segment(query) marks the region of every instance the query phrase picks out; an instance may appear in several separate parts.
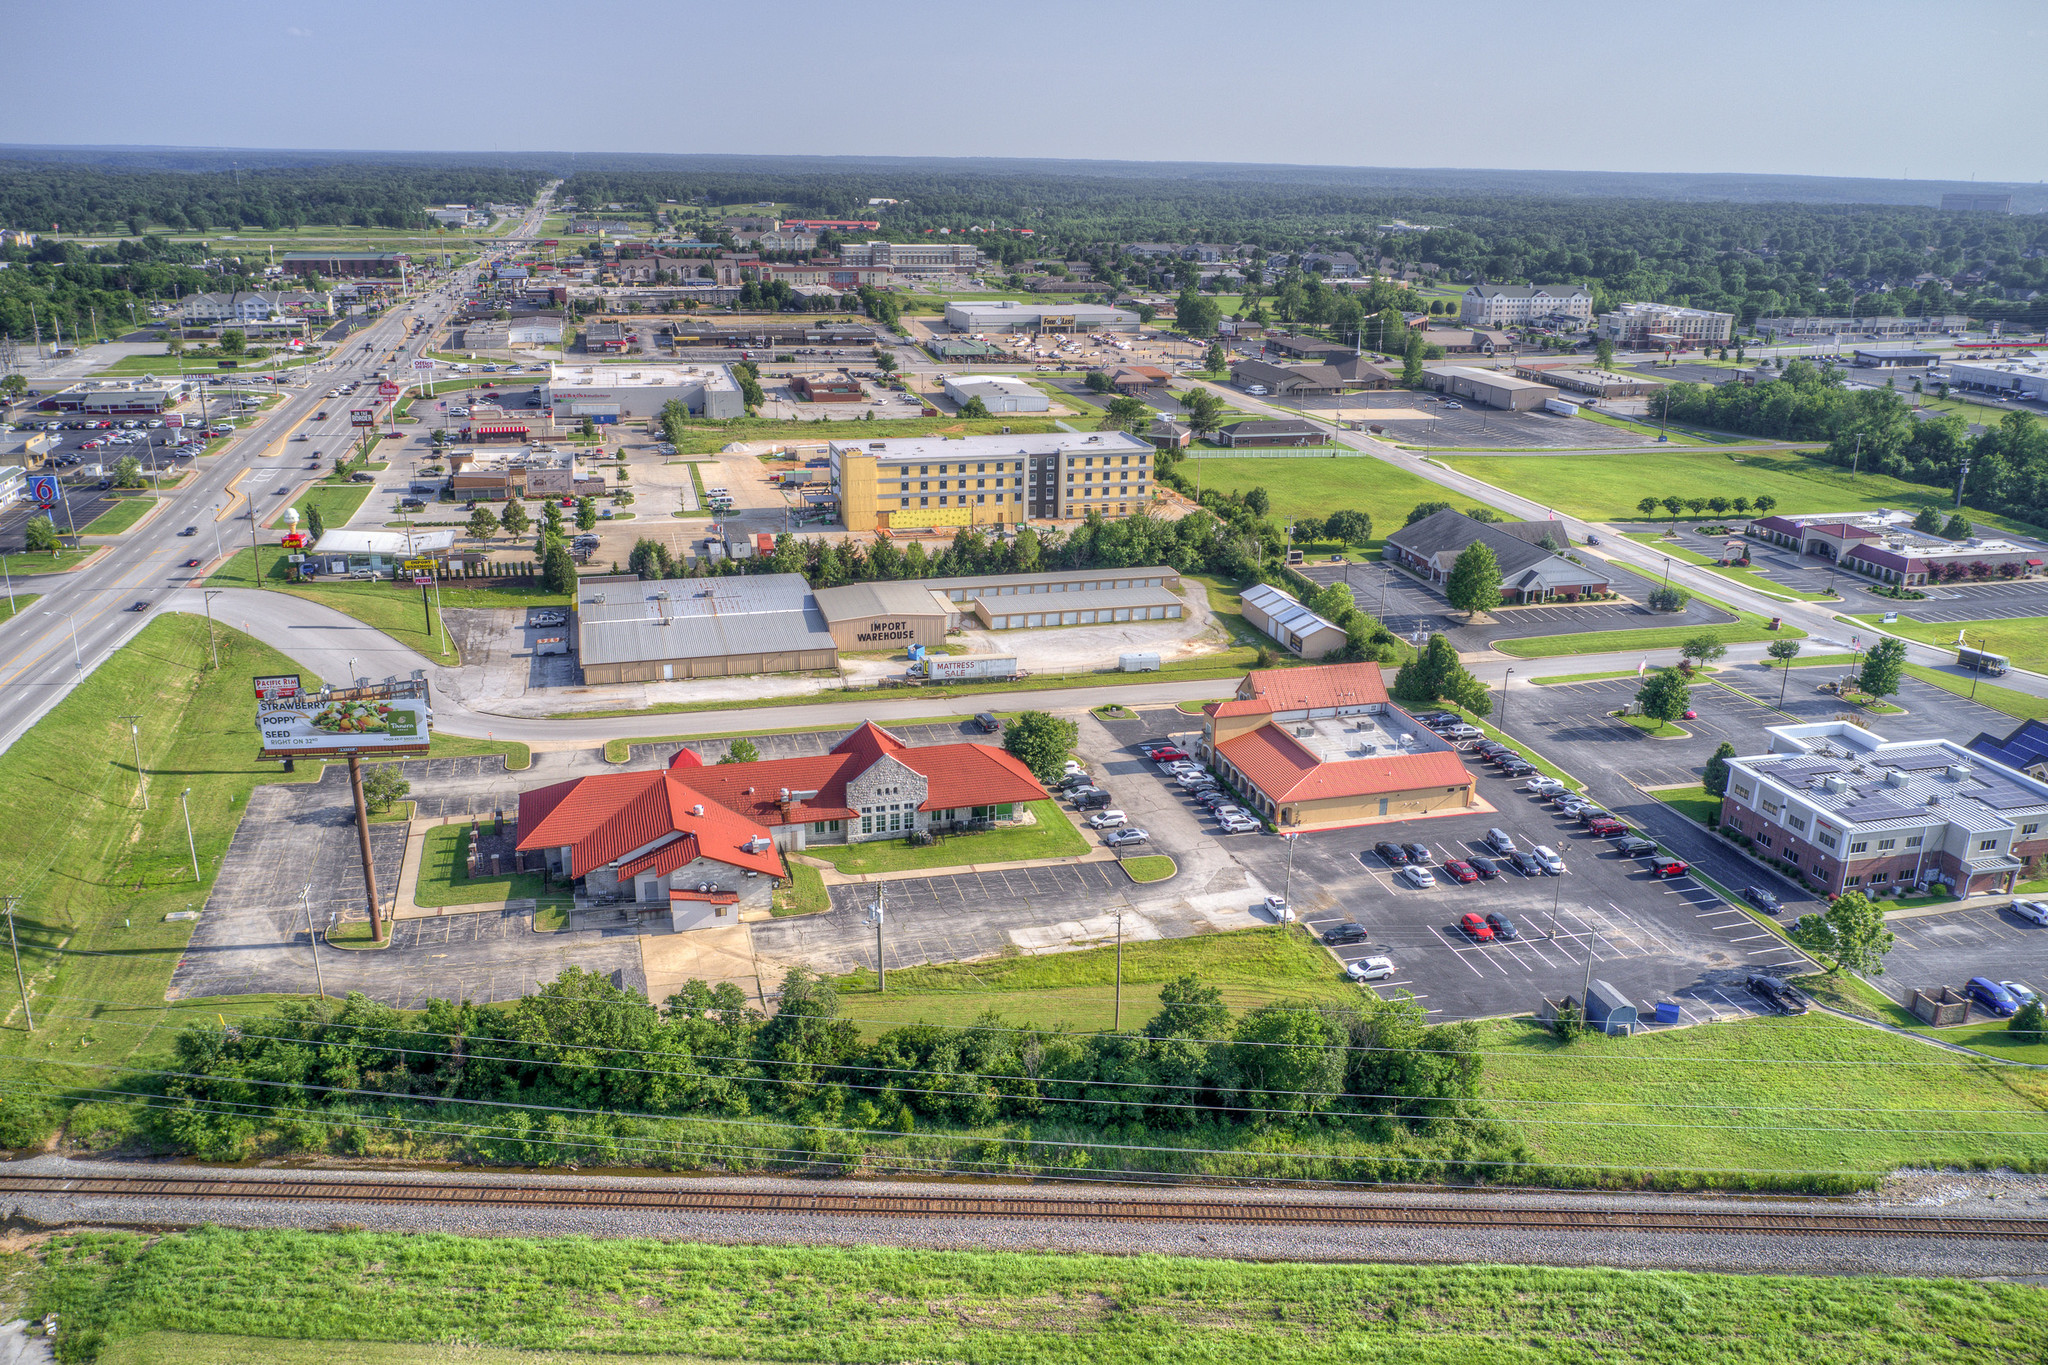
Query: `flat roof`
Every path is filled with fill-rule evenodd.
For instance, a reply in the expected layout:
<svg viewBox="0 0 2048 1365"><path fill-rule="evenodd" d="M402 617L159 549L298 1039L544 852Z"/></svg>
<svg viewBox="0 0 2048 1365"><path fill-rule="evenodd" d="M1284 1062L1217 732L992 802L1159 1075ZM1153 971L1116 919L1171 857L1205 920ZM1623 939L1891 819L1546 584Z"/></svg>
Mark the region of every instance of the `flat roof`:
<svg viewBox="0 0 2048 1365"><path fill-rule="evenodd" d="M1063 610L1096 611L1186 604L1180 595L1163 585L1158 587L1109 588L1075 593L1023 593L995 596L985 594L957 605L965 608L976 601L986 607L991 615L1013 615L1030 612L1054 612Z"/></svg>
<svg viewBox="0 0 2048 1365"><path fill-rule="evenodd" d="M1056 582L1109 582L1147 580L1151 578L1179 578L1179 571L1167 566L1146 566L1116 569L1094 568L1025 573L981 575L917 580L925 587L941 595L956 591L965 592L1004 586L1035 587Z"/></svg>
<svg viewBox="0 0 2048 1365"><path fill-rule="evenodd" d="M1094 454L1154 454L1154 446L1126 432L1087 433L1054 431L1037 433L972 435L961 438L914 437L868 442L834 440L828 446L833 457L869 455L883 462L985 460L1021 455L1063 452Z"/></svg>
<svg viewBox="0 0 2048 1365"><path fill-rule="evenodd" d="M799 651L836 650L825 619L806 581L795 573L690 579L608 581L585 586L577 598L579 650L584 665Z"/></svg>
<svg viewBox="0 0 2048 1365"><path fill-rule="evenodd" d="M598 365L594 364L573 365L555 364L550 369L549 386L564 388L644 389L695 386L711 389L738 388L737 383L727 367L716 365L641 364Z"/></svg>
<svg viewBox="0 0 2048 1365"><path fill-rule="evenodd" d="M1506 373L1481 367L1461 366L1441 366L1432 368L1427 372L1432 375L1455 375L1472 382L1496 386L1505 389L1548 389L1554 387L1537 381L1522 379Z"/></svg>
<svg viewBox="0 0 2048 1365"><path fill-rule="evenodd" d="M338 528L325 531L316 543L315 552L323 554L428 554L452 550L456 532L451 529L417 529L412 531L356 530Z"/></svg>
<svg viewBox="0 0 2048 1365"><path fill-rule="evenodd" d="M861 583L820 590L814 594L818 606L827 621L835 623L857 617L951 615L957 608L919 581Z"/></svg>

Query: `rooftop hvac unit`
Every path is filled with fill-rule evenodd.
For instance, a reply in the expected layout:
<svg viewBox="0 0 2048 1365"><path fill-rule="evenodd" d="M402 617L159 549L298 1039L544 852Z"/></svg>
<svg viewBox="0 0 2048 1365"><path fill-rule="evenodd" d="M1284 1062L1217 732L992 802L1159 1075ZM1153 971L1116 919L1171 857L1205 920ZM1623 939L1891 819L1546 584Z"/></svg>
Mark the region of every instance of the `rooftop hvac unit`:
<svg viewBox="0 0 2048 1365"><path fill-rule="evenodd" d="M1298 736L1308 736L1314 734L1314 726L1304 724L1295 726L1294 733Z"/></svg>
<svg viewBox="0 0 2048 1365"><path fill-rule="evenodd" d="M1896 788L1905 785L1906 777L1902 771L1894 769L1885 774L1885 785Z"/></svg>
<svg viewBox="0 0 2048 1365"><path fill-rule="evenodd" d="M766 850L771 845L772 840L763 836L755 836L749 840L744 847L747 852L757 854Z"/></svg>
<svg viewBox="0 0 2048 1365"><path fill-rule="evenodd" d="M702 803L696 803L691 807L693 816L701 818L704 814L705 808Z"/></svg>

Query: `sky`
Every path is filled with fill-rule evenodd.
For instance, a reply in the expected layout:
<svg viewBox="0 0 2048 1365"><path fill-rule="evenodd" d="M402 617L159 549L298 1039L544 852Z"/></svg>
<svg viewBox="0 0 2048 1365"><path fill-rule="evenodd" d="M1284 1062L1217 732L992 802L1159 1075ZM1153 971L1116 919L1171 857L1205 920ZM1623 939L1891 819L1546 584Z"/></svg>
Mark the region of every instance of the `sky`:
<svg viewBox="0 0 2048 1365"><path fill-rule="evenodd" d="M250 2L246 0L75 0L63 6L7 0L12 69L69 73L62 98L13 99L0 119L0 142L404 150L524 150L1082 158L1383 166L1763 173L2032 182L2048 179L2048 146L2036 117L2048 24L2044 0L1982 0L1964 7L1894 0L1465 0L1451 5L1405 0L1177 0L1173 3L782 0L760 6L680 0ZM106 75L96 94L74 83L84 69ZM82 23L95 34L89 57L78 47Z"/></svg>

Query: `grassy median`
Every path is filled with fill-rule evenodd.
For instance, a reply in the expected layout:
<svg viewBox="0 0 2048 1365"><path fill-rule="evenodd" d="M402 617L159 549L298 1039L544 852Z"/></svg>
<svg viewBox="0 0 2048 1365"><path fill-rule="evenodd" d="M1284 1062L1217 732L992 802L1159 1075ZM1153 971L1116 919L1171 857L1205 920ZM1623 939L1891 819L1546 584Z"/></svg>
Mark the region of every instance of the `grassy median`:
<svg viewBox="0 0 2048 1365"><path fill-rule="evenodd" d="M879 873L1078 856L1089 852L1089 845L1055 801L1043 800L1028 803L1036 818L1036 824L1008 826L981 832L947 835L930 844L916 847L899 838L844 845L821 845L808 848L805 855L829 863L842 872L852 874Z"/></svg>

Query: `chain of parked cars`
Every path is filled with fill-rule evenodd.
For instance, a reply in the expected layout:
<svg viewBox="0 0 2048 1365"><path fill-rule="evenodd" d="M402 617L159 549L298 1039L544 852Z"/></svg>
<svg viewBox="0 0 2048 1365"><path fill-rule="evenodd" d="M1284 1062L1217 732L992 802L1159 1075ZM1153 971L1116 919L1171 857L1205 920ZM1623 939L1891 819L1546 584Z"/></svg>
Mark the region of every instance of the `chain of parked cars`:
<svg viewBox="0 0 2048 1365"><path fill-rule="evenodd" d="M1248 809L1238 804L1236 799L1207 768L1182 749L1170 743L1159 743L1146 749L1147 757L1157 764L1166 778L1171 781L1190 799L1213 817L1223 832L1232 834L1253 832L1261 828L1261 821Z"/></svg>

